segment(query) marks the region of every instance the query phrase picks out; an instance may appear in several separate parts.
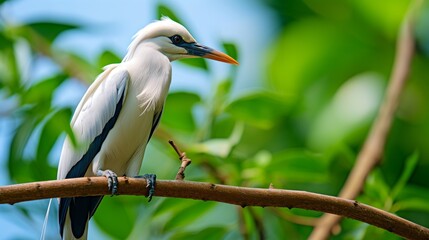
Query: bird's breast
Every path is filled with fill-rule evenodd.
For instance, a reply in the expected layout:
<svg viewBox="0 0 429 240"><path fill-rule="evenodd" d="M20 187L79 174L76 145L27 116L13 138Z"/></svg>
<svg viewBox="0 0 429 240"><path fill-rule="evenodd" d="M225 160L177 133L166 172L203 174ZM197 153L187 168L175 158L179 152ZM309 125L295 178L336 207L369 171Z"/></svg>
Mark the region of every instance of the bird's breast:
<svg viewBox="0 0 429 240"><path fill-rule="evenodd" d="M110 132L100 152L100 161L96 162L101 165L96 167L103 169L109 169L115 172L119 175L125 174L129 166L140 166L143 159L144 151L154 124L154 116L162 110L169 89L171 78L171 71L170 62L166 64L160 65L156 64L150 66L150 70L136 69L132 67L128 69L130 76L130 81L128 86L125 100L120 114L115 125Z"/></svg>
<svg viewBox="0 0 429 240"><path fill-rule="evenodd" d="M130 164L134 161L142 161L144 152L152 127L155 111L147 109L142 115L142 113L136 97L129 96L124 103L124 105L115 125L111 130L106 139L99 154L100 161L95 162L100 165L95 168L104 169L109 169L115 172L119 175L125 174ZM139 168L135 171L138 172Z"/></svg>

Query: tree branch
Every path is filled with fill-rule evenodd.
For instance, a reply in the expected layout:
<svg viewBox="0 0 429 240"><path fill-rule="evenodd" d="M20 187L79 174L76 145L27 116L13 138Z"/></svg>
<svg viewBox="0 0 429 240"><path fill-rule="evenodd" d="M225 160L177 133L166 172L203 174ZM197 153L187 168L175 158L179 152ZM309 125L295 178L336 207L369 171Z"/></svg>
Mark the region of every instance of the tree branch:
<svg viewBox="0 0 429 240"><path fill-rule="evenodd" d="M413 20L415 11L420 4L421 0L415 0L410 6L409 11L403 21L399 35L397 45L396 54L391 76L385 97L376 119L366 140L362 149L357 157L355 165L349 175L347 180L338 196L348 199L354 199L359 195L362 190L367 177L373 168L381 161L387 137L392 124L395 112L399 103L400 96L408 76L414 51ZM317 225L308 239L316 240L327 239L330 235L331 231L338 223L341 219L341 216L325 214L320 219Z"/></svg>
<svg viewBox="0 0 429 240"><path fill-rule="evenodd" d="M175 179L178 180L184 180L186 167L190 165L192 161L187 157L185 152L182 152L174 142L175 141L169 140L169 143L173 148L178 155L181 162L181 165L179 169Z"/></svg>
<svg viewBox="0 0 429 240"><path fill-rule="evenodd" d="M299 208L335 214L361 221L382 228L409 239L429 239L429 229L379 209L351 200L302 191L250 188L186 181L167 181L158 180L156 184L155 196L163 197L186 198L207 201L214 201L238 205L242 207L251 206ZM105 177L86 177L70 179L19 184L0 187L0 204L8 203L13 204L18 202L50 198L85 196L110 195ZM146 179L129 178L119 177L118 195L147 195Z"/></svg>

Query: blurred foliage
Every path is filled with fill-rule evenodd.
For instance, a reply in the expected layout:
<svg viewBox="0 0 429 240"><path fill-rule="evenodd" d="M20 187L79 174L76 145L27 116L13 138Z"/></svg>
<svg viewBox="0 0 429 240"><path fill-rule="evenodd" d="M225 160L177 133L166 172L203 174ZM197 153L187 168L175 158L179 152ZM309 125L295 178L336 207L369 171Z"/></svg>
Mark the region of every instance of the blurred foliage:
<svg viewBox="0 0 429 240"><path fill-rule="evenodd" d="M179 165L175 153L166 143L170 135L194 162L187 170L187 179L235 185L267 188L271 182L277 188L296 189L334 195L338 194L364 141L382 99L392 66L398 29L410 1L402 0L386 2L357 0L319 2L315 0L295 1L270 0L262 1L276 13L281 27L274 42L267 51L265 82L266 88L240 94L233 98L229 95L238 69L232 66L227 76L217 81L210 96L201 96L193 92L171 92L168 96L165 111L158 131L148 147L143 172L152 172L165 179L173 179ZM8 151L7 167L10 183L16 183L55 179L58 156L51 156L56 145L61 144L65 134L72 135L69 123L72 113L72 108L56 106L53 96L67 83L78 81L84 84L91 82L103 66L120 61L120 56L108 50L102 52L94 63L56 46L57 37L67 31L79 31L80 26L70 23L39 21L20 24L0 23L0 96L2 103L0 117L10 122L13 129L7 146L2 146L2 151ZM218 203L156 198L149 204L140 197L123 196L104 199L94 217L95 224L107 238L117 239L256 239L264 237L270 239L305 239L313 228L300 223L304 216L310 220L322 214L298 209L281 209L243 208ZM417 48L409 81L405 89L384 153L383 162L369 176L359 201L392 212L429 228L429 183L426 178L429 167L429 116L428 112L429 40L429 7L426 0L416 22ZM347 218L341 223L342 231L332 239L400 239L390 233ZM23 217L29 219L42 216L46 205L29 203L15 205ZM51 75L41 79L34 79L33 74L35 63L47 59L56 66ZM212 73L204 59L181 61L192 69ZM179 15L164 5L159 5L155 14L181 22ZM234 43L222 42L225 51L236 59L242 60ZM50 235L54 239L56 227L52 227Z"/></svg>

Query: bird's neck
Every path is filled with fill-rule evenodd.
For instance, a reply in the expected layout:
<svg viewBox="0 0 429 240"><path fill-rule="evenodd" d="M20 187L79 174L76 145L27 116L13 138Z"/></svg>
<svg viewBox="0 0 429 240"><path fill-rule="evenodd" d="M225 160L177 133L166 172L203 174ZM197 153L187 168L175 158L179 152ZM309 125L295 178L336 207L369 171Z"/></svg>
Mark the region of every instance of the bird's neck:
<svg viewBox="0 0 429 240"><path fill-rule="evenodd" d="M126 62L128 70L130 74L132 91L136 95L139 105L143 110L148 109L160 109L163 105L168 92L171 80L171 65L169 59L164 55L155 49L147 47L148 48L139 48L133 58Z"/></svg>

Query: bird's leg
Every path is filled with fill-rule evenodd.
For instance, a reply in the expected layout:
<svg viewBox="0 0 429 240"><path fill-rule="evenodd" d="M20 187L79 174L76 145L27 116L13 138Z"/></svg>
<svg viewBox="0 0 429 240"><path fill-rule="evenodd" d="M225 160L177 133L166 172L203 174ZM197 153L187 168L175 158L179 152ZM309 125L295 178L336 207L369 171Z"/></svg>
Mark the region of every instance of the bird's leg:
<svg viewBox="0 0 429 240"><path fill-rule="evenodd" d="M154 174L146 174L137 176L133 177L135 178L142 178L146 179L147 183L146 188L148 188L148 202L150 202L155 191L156 181L156 175Z"/></svg>
<svg viewBox="0 0 429 240"><path fill-rule="evenodd" d="M111 193L111 196L116 195L117 195L118 183L118 181L117 174L110 170L98 170L97 173L98 176L103 176L107 178L108 182L108 188Z"/></svg>

